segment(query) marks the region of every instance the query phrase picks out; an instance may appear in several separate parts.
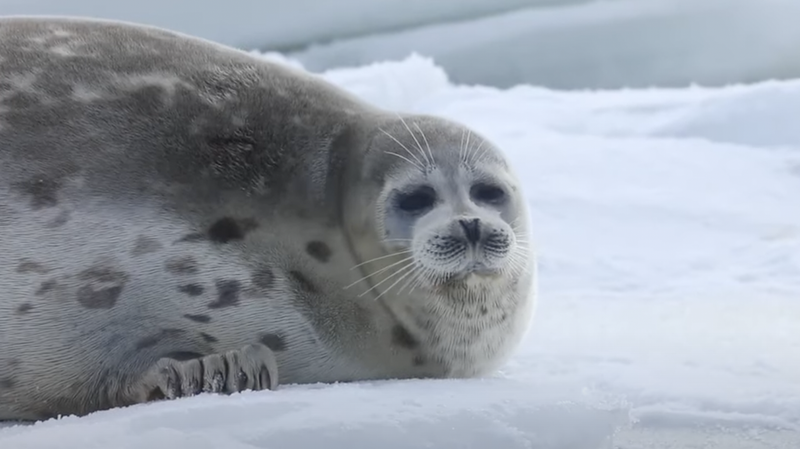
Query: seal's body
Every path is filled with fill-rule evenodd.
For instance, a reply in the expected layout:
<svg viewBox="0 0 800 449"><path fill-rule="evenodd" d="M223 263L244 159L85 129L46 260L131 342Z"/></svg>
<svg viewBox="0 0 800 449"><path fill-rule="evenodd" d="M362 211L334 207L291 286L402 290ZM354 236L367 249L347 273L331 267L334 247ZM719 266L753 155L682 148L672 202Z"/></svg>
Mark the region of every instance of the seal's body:
<svg viewBox="0 0 800 449"><path fill-rule="evenodd" d="M17 17L0 20L0 419L41 419L205 392L271 389L281 384L417 377L465 377L486 374L504 361L522 337L533 310L534 257L527 248L527 213L516 180L498 150L463 126L430 116L401 116L374 108L310 74L271 63L221 45L156 28L101 20Z"/></svg>

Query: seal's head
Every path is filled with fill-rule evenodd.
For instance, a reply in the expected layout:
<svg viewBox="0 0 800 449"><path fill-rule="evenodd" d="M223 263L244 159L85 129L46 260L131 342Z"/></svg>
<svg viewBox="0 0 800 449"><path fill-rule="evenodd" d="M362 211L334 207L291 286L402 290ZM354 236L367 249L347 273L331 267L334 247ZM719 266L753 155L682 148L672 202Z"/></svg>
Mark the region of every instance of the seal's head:
<svg viewBox="0 0 800 449"><path fill-rule="evenodd" d="M527 269L527 213L518 182L501 152L490 142L464 126L439 118L424 116L412 116L384 122L372 138L363 171L372 176L378 193L370 203L375 214L370 221L382 248L383 291L392 286L418 288L446 293L455 290L493 289L506 287Z"/></svg>

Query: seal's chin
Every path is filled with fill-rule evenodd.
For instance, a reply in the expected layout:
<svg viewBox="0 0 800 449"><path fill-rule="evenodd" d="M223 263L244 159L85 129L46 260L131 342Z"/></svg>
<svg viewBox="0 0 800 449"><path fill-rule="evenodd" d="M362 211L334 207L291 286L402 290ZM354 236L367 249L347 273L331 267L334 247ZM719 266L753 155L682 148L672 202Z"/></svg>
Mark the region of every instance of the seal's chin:
<svg viewBox="0 0 800 449"><path fill-rule="evenodd" d="M492 268L481 262L475 261L468 264L461 270L453 274L453 278L457 280L466 280L470 278L493 278L499 276L501 272L501 270L497 268Z"/></svg>
<svg viewBox="0 0 800 449"><path fill-rule="evenodd" d="M487 266L484 262L473 261L466 264L458 270L450 272L440 278L443 285L458 286L456 285L466 286L477 285L495 282L498 278L502 277L503 271L499 268Z"/></svg>

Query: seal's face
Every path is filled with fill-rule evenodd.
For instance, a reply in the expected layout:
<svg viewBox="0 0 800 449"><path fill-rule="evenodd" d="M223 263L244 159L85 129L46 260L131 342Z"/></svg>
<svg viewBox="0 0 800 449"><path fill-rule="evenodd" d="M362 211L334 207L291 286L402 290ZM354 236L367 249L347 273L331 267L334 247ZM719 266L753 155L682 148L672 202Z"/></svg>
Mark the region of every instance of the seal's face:
<svg viewBox="0 0 800 449"><path fill-rule="evenodd" d="M487 142L475 142L471 148L464 143L453 145L453 137L440 136L421 143L416 152L408 145L397 143L396 168L390 172L379 200L379 218L387 251L402 255L410 281L415 286L440 287L479 283L495 283L502 278L511 279L524 270L524 220L519 188L498 151Z"/></svg>

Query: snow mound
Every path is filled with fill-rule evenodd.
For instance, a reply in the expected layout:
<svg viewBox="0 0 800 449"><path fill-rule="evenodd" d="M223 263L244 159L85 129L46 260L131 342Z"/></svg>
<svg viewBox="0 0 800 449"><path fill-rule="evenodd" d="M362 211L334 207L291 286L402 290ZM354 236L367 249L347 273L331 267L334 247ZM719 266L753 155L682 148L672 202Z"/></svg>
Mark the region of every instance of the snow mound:
<svg viewBox="0 0 800 449"><path fill-rule="evenodd" d="M324 386L290 387L274 392L248 392L227 397L211 396L189 398L177 402L153 404L109 411L78 419L73 417L27 427L11 428L0 433L0 442L4 448L37 449L57 440L59 448L82 449L131 448L165 449L177 447L210 448L289 448L346 447L370 448L381 447L403 449L413 447L483 447L528 448L532 441L547 445L553 442L571 447L597 447L598 442L609 441L615 426L625 423L625 415L604 404L588 406L590 399L581 394L544 388L520 402L520 393L529 389L530 385L495 379L472 381L406 381ZM563 403L569 396L580 400Z"/></svg>
<svg viewBox="0 0 800 449"><path fill-rule="evenodd" d="M793 126L800 115L800 81L780 83L768 82L750 89L732 89L730 93L706 102L693 110L686 117L662 128L658 134L665 136L694 137L751 146L800 148L800 127Z"/></svg>

